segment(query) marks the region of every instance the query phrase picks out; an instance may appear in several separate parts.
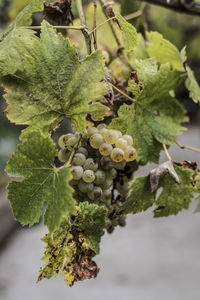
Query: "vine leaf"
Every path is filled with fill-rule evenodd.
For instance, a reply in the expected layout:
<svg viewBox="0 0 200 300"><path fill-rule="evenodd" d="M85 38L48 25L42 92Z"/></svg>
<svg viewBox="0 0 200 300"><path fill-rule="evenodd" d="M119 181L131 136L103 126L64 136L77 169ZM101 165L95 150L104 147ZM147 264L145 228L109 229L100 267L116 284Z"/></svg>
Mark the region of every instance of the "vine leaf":
<svg viewBox="0 0 200 300"><path fill-rule="evenodd" d="M150 171L150 176L151 192L152 192L156 191L159 183L160 178L166 173L168 172L171 177L176 183L180 183L178 176L175 171L173 165L174 164L170 161L169 161L162 163L162 164Z"/></svg>
<svg viewBox="0 0 200 300"><path fill-rule="evenodd" d="M57 276L60 270L64 270L62 273L66 282L69 286L73 286L73 282L96 277L99 270L96 264L92 259L92 257L99 253L99 245L101 237L104 233L105 224L106 222L107 210L104 208L94 204L89 204L87 201L77 206L77 215L72 223L66 220L62 222L61 226L54 233L52 239L50 234L46 234L42 240L47 244L45 248L46 249L43 258L46 263L44 267L40 270L40 274L38 280L39 281L45 278L49 279L53 276Z"/></svg>
<svg viewBox="0 0 200 300"><path fill-rule="evenodd" d="M126 200L122 206L122 208L126 214L131 213L135 214L140 212L145 211L150 207L152 206L155 200L155 193L152 193L150 187L150 177L149 175L147 176L139 177L134 180L129 189L130 191L129 195Z"/></svg>
<svg viewBox="0 0 200 300"><path fill-rule="evenodd" d="M117 21L118 20L120 27L122 31L122 34L123 44L126 50L129 51L133 50L137 45L137 33L135 27L128 22L119 14L117 14L116 17Z"/></svg>
<svg viewBox="0 0 200 300"><path fill-rule="evenodd" d="M175 166L175 171L180 179L180 184L178 184L172 179L167 172L160 180L159 187L162 187L163 189L161 193L156 202L154 213L154 217L165 217L171 215L175 215L183 209L188 209L189 205L193 198L195 190L194 187L194 182L193 177L194 171L189 168L185 168L181 166Z"/></svg>
<svg viewBox="0 0 200 300"><path fill-rule="evenodd" d="M107 90L105 83L102 80L105 74L104 61L101 51L97 51L86 57L80 64L74 47L70 45L69 41L55 31L47 22L43 21L40 39L34 39L33 48L29 54L25 56L19 71L17 75L2 77L3 85L7 93L5 97L8 104L7 111L7 117L13 122L17 124L26 124L42 130L51 130L65 115L70 118L75 130L83 131L85 124L85 118L88 113L94 109L87 104L101 99ZM102 114L102 106L99 106L101 116ZM108 108L104 107L104 112L108 112Z"/></svg>
<svg viewBox="0 0 200 300"><path fill-rule="evenodd" d="M174 69L181 72L185 72L181 55L176 47L167 40L163 38L163 37L160 33L156 32L146 32L147 41L147 50L149 54L149 56L154 58L159 62L163 64L169 62Z"/></svg>
<svg viewBox="0 0 200 300"><path fill-rule="evenodd" d="M189 66L186 66L187 73L188 77L185 82L185 85L189 92L190 99L191 97L195 103L200 103L200 87L198 83L195 78L194 73L190 68Z"/></svg>
<svg viewBox="0 0 200 300"><path fill-rule="evenodd" d="M134 146L137 150L138 154L137 159L140 163L144 164L148 162L153 162L157 163L159 158L159 153L162 148L162 143L169 145L174 144L174 140L175 136L180 135L185 128L180 125L180 124L188 119L185 116L185 111L179 102L175 99L168 96L163 97L162 99L153 101L152 103L144 107L137 104L127 105L125 104L121 106L118 112L118 117L112 120L110 127L122 131L123 134L130 134L133 138L134 142Z"/></svg>
<svg viewBox="0 0 200 300"><path fill-rule="evenodd" d="M0 75L3 76L10 74L14 74L19 68L21 64L24 59L24 56L28 55L33 47L34 42L37 38L34 31L26 29L13 29L8 36L6 36L2 42L0 44Z"/></svg>
<svg viewBox="0 0 200 300"><path fill-rule="evenodd" d="M23 26L27 26L31 25L32 21L32 14L35 12L43 11L44 6L43 5L44 1L42 0L31 0L28 4L17 16L15 20L11 23L7 29L0 37L0 39L2 39L11 32L14 28ZM49 3L51 2L51 0L47 0L44 2Z"/></svg>
<svg viewBox="0 0 200 300"><path fill-rule="evenodd" d="M31 226L39 221L44 203L46 203L47 207L44 216L44 224L48 226L49 231L53 232L60 224L62 217L68 214L74 214L76 201L72 198L73 190L68 183L72 178L70 169L66 166L61 169L56 169L54 166L54 160L57 153L53 142L49 136L45 136L38 131L33 131L24 135L22 142L10 159L7 165L6 170L9 176L19 177L23 177L23 181L11 181L8 186L8 199L11 205L15 219L23 225L27 225Z"/></svg>
<svg viewBox="0 0 200 300"><path fill-rule="evenodd" d="M152 58L136 61L135 66L136 71L132 73L132 75L129 81L129 89L128 87L129 92L133 93L136 99L142 104L146 105L154 100L162 98L164 95L169 94L169 91L172 90L181 82L180 73L176 71L171 69L170 63L162 64L159 68L157 62Z"/></svg>

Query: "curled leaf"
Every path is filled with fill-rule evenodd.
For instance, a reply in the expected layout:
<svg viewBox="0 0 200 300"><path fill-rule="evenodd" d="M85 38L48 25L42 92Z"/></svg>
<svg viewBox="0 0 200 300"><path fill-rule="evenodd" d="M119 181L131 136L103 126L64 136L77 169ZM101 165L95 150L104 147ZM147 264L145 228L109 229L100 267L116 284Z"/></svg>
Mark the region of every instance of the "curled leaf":
<svg viewBox="0 0 200 300"><path fill-rule="evenodd" d="M150 178L151 192L155 192L158 186L160 177L164 175L164 174L168 172L169 174L175 182L179 184L180 182L177 174L175 170L174 169L173 165L171 161L167 161L155 168L156 169L151 170L150 174Z"/></svg>

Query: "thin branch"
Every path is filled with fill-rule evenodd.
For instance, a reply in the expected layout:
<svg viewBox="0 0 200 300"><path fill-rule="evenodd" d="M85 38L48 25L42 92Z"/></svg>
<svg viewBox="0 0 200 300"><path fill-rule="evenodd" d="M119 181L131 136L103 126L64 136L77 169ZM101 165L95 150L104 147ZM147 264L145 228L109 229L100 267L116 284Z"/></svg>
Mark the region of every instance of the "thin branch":
<svg viewBox="0 0 200 300"><path fill-rule="evenodd" d="M178 146L182 149L186 149L191 150L197 152L199 152L200 154L200 149L193 147L185 145L182 145L180 142L176 141L175 141Z"/></svg>
<svg viewBox="0 0 200 300"><path fill-rule="evenodd" d="M120 93L122 95L134 103L136 102L136 99L133 98L128 95L119 89L114 85L110 82L109 83L112 87L114 89Z"/></svg>
<svg viewBox="0 0 200 300"><path fill-rule="evenodd" d="M123 17L128 21L129 20L130 20L134 19L142 15L142 11L140 10L139 10L135 12L127 15Z"/></svg>
<svg viewBox="0 0 200 300"><path fill-rule="evenodd" d="M163 145L163 148L168 159L168 160L172 162L172 159L169 153L165 144L161 144Z"/></svg>
<svg viewBox="0 0 200 300"><path fill-rule="evenodd" d="M105 24L112 20L117 19L114 17L110 18L109 18L95 27L95 28L91 31L88 33L91 34Z"/></svg>
<svg viewBox="0 0 200 300"><path fill-rule="evenodd" d="M144 1L150 4L153 4L161 6L166 8L171 9L178 12L187 14L200 16L200 3L198 3L192 0L141 0L139 1Z"/></svg>
<svg viewBox="0 0 200 300"><path fill-rule="evenodd" d="M93 0L94 10L93 25L93 31L92 36L93 34L93 41L94 49L97 50L97 36L96 25L96 21L97 5L96 0Z"/></svg>
<svg viewBox="0 0 200 300"><path fill-rule="evenodd" d="M111 3L104 0L99 0L100 3L104 14L107 19L109 19L109 17L107 15L107 10L111 5ZM109 21L109 25L114 37L119 48L122 48L122 45L118 37L114 27L112 21Z"/></svg>
<svg viewBox="0 0 200 300"><path fill-rule="evenodd" d="M51 26L55 29L63 29L78 30L83 30L86 28L83 26ZM32 30L37 29L35 30L40 29L41 29L41 26L18 26L20 27L16 27L16 29L34 29Z"/></svg>
<svg viewBox="0 0 200 300"><path fill-rule="evenodd" d="M85 41L88 54L91 54L92 51L91 46L91 38L89 34L88 28L86 22L86 20L83 8L82 1L83 0L76 0L76 5L78 10L79 16L79 17L81 20L83 27L82 31Z"/></svg>

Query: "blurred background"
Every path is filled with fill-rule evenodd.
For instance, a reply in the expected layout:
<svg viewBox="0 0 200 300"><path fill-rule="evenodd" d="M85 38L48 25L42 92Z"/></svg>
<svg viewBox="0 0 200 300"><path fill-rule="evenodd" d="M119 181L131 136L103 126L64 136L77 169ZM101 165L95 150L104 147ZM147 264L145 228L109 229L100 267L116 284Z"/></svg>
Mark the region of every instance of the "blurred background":
<svg viewBox="0 0 200 300"><path fill-rule="evenodd" d="M27 299L50 300L67 298L76 299L80 296L83 300L98 299L111 299L164 300L200 300L200 262L199 258L200 248L200 215L194 213L196 202L195 198L189 211L183 211L177 216L172 216L167 218L153 219L151 209L144 213L128 217L127 227L116 229L112 235L106 234L102 239L100 255L96 257L96 261L100 268L100 273L96 279L78 283L72 288L68 288L61 277L36 284L38 270L43 264L41 260L44 244L39 240L47 230L40 224L30 229L23 228L13 220L12 212L6 199L6 187L8 179L4 171L5 165L11 154L15 150L22 127L11 124L6 118L3 112L6 107L3 97L3 91L0 87L0 300ZM139 10L143 10L142 16L131 21L142 34L146 30L157 30L173 43L181 50L187 44L187 50L188 62L195 72L196 77L200 84L200 18L182 14L153 5L147 5L138 1L128 0L118 0L123 16L130 14ZM189 98L185 87L181 86L176 92L179 100L184 104L190 117L189 130L179 137L180 143L200 148L200 109ZM30 0L0 0L0 33L12 21L21 9L27 4ZM200 165L200 154L192 151L182 150L176 147L168 149L174 161L190 160L195 161ZM137 171L136 176L145 175L153 168L154 164L148 164ZM161 153L160 163L166 160L164 153ZM66 130L67 122L60 130ZM37 15L33 21L37 23ZM91 2L84 0L85 4Z"/></svg>

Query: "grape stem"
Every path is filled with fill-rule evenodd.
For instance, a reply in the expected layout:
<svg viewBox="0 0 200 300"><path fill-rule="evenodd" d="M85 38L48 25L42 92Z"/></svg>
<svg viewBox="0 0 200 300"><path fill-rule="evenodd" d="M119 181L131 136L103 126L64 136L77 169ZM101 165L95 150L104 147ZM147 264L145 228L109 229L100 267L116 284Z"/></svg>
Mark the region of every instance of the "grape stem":
<svg viewBox="0 0 200 300"><path fill-rule="evenodd" d="M169 153L165 144L161 144L163 145L163 148L168 159L168 160L172 162L172 159Z"/></svg>
<svg viewBox="0 0 200 300"><path fill-rule="evenodd" d="M75 147L74 147L67 163L67 167L70 167L71 165L72 159L73 161L74 155L75 155L77 150L78 150L80 142L82 138L82 134L81 133L78 141L78 142Z"/></svg>
<svg viewBox="0 0 200 300"><path fill-rule="evenodd" d="M110 82L109 83L112 87L114 89L120 93L122 95L134 103L136 103L136 99L133 98L128 95L119 89L114 85Z"/></svg>
<svg viewBox="0 0 200 300"><path fill-rule="evenodd" d="M78 30L85 30L85 26L51 26L55 29L63 29ZM41 29L41 26L18 26L20 27L16 27L16 29L31 29L35 30L33 29L37 30Z"/></svg>
<svg viewBox="0 0 200 300"><path fill-rule="evenodd" d="M193 147L185 145L183 145L179 142L177 140L175 141L178 146L182 149L186 149L191 150L197 152L199 152L200 154L200 149Z"/></svg>
<svg viewBox="0 0 200 300"><path fill-rule="evenodd" d="M92 52L91 41L91 37L90 37L87 25L85 16L82 3L82 0L76 0L76 4L79 15L79 17L82 23L83 29L82 28L82 33L84 37L87 50L89 56Z"/></svg>

